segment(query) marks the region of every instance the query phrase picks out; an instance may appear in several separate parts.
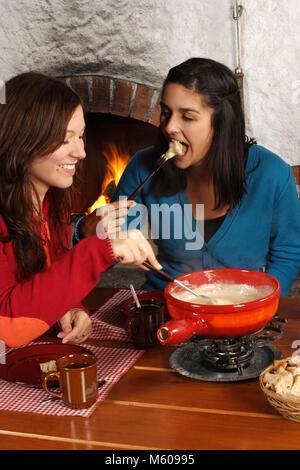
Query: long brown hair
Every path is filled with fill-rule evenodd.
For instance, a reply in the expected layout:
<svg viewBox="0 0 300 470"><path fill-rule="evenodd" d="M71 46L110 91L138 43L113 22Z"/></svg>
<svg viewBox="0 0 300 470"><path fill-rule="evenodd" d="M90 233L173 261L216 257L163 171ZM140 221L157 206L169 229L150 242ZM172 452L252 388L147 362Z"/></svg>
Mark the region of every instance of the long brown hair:
<svg viewBox="0 0 300 470"><path fill-rule="evenodd" d="M213 178L216 204L215 209L228 205L232 209L239 203L246 189L246 180L248 175L246 171L246 165L249 147L257 142L253 139L249 139L245 133L245 124L239 88L236 78L229 68L222 64L208 58L192 58L170 69L163 86L162 95L168 83L177 83L202 95L205 100L205 104L213 109L211 122L214 132L211 146L205 158ZM156 178L153 191L160 195L170 195L185 190L187 182L187 171L177 168L171 159L160 171L159 178ZM160 131L154 153L154 158L159 158L161 154L165 152L168 146L161 130Z"/></svg>
<svg viewBox="0 0 300 470"><path fill-rule="evenodd" d="M0 105L0 214L6 224L8 236L1 234L1 241L6 242L11 241L18 265L20 279L24 279L29 275L39 272L45 267L45 253L43 247L43 240L37 229L33 219L34 209L32 194L34 189L29 176L29 168L34 158L46 156L53 152L63 144L68 124L77 106L82 104L77 94L63 82L38 73L28 72L19 75L9 80L6 84L6 104ZM50 229L56 227L60 236L56 243L56 250L63 249L63 242L67 234L67 223L70 218L72 188L64 189L51 187L48 194L51 199L51 208Z"/></svg>

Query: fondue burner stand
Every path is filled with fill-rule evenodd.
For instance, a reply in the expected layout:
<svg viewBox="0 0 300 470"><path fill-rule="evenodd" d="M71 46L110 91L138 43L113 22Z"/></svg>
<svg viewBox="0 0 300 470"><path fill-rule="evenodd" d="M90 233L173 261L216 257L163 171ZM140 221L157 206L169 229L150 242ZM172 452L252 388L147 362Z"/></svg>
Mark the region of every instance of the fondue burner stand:
<svg viewBox="0 0 300 470"><path fill-rule="evenodd" d="M282 359L282 352L268 341L281 339L283 333L283 329L287 322L276 314L271 322L261 330L250 336L246 336L237 338L219 339L204 338L199 336L194 336L187 342L173 352L170 358L170 363L171 367L181 374L198 380L218 382L228 382L246 380L258 377L262 371L270 365L276 360Z"/></svg>

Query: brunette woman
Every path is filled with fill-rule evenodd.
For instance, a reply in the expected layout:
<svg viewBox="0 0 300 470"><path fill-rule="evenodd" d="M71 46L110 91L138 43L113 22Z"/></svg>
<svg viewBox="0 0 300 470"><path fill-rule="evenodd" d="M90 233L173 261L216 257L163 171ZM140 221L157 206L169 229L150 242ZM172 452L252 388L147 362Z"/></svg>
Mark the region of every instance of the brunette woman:
<svg viewBox="0 0 300 470"><path fill-rule="evenodd" d="M297 278L300 268L300 206L295 183L291 167L278 156L247 138L238 84L233 73L224 65L206 58L192 58L170 70L164 83L161 102L160 139L156 146L139 152L130 161L120 181L115 198L131 194L152 170L172 139L182 142L182 152L166 163L134 200L146 206L151 223L152 234L158 249L158 258L165 269L175 277L188 272L214 268L241 268L267 272L279 280L281 287L281 295L288 295L293 281ZM162 289L166 284L149 271L146 289ZM128 221L130 228L139 220L135 208L131 208L132 217Z"/></svg>
<svg viewBox="0 0 300 470"><path fill-rule="evenodd" d="M84 113L79 97L64 83L37 73L25 73L13 78L6 83L6 104L0 105L0 339L10 346L16 347L27 343L43 333L59 321L61 331L58 335L64 341L82 342L91 334L91 320L81 301L99 281L100 274L117 261L140 264L147 259L156 267L160 267L149 244L138 230L128 232L126 237L111 237L103 232L100 237L94 235L79 243L70 251L70 213L73 178L80 162L85 157L84 142ZM122 213L127 212L127 204L123 204Z"/></svg>

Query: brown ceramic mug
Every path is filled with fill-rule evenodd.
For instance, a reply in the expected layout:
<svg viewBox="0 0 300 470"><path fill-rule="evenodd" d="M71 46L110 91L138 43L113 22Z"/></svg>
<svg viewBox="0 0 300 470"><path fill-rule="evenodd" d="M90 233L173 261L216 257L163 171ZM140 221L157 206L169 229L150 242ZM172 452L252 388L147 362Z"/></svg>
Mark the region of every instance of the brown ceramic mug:
<svg viewBox="0 0 300 470"><path fill-rule="evenodd" d="M134 301L127 305L128 316L126 324L126 328L135 345L139 348L144 349L151 347L158 343L157 335L157 331L164 322L165 318L165 306L163 301L149 298L150 299L140 299L141 308L137 307Z"/></svg>
<svg viewBox="0 0 300 470"><path fill-rule="evenodd" d="M96 401L98 388L97 373L97 367L96 358L93 354L79 353L75 353L64 356L56 360L58 371L54 371L43 374L43 387L52 396L62 399L65 404L70 408L79 409L88 408ZM51 378L56 378L59 380L61 392L57 393L48 389L47 381Z"/></svg>

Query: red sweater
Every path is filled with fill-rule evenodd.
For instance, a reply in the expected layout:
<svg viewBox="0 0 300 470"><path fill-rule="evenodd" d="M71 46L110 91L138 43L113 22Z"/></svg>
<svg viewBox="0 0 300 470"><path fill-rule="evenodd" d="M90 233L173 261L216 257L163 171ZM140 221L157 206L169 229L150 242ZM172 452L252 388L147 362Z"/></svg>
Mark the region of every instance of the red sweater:
<svg viewBox="0 0 300 470"><path fill-rule="evenodd" d="M109 267L116 261L111 246L109 238L99 239L96 235L83 240L65 254L55 254L53 240L58 233L51 233L47 245L50 262L50 266L46 267L43 272L33 275L27 280L20 282L16 281L17 266L11 242L5 243L0 242L0 340L4 341L9 347L19 347L33 340L45 332L54 324L69 310L74 307L79 307L85 310L80 302L97 284L101 273ZM44 219L49 220L49 202L46 196L43 206ZM6 225L0 216L0 230L2 234L7 234ZM70 245L71 227L68 227L68 248Z"/></svg>

